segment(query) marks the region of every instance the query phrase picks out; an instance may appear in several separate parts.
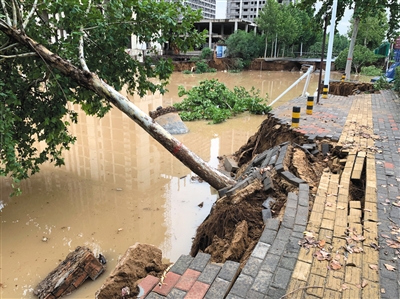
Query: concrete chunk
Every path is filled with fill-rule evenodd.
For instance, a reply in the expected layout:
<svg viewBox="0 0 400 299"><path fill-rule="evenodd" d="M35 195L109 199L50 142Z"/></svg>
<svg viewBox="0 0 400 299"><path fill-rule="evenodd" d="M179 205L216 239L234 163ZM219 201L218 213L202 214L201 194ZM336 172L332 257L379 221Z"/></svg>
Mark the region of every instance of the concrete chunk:
<svg viewBox="0 0 400 299"><path fill-rule="evenodd" d="M224 168L225 166L226 171L231 172L236 172L238 170L238 166L237 162L233 160L233 159L229 157L225 157L224 164Z"/></svg>

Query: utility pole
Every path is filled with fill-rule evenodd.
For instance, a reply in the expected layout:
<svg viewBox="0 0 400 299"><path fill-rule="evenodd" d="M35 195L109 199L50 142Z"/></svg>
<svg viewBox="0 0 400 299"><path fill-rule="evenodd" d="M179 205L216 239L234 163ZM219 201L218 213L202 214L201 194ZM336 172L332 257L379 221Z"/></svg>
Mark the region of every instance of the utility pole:
<svg viewBox="0 0 400 299"><path fill-rule="evenodd" d="M326 39L327 21L327 17L325 14L324 25L324 29L322 46L322 50L320 66L320 72L318 81L317 94L317 104L319 104L320 95L320 91L322 74L323 61L324 57L325 43Z"/></svg>
<svg viewBox="0 0 400 299"><path fill-rule="evenodd" d="M325 70L324 89L326 89L326 94L324 91L323 98L327 98L327 95L329 91L330 72L331 68L332 54L334 38L335 23L336 19L337 5L337 0L333 0L333 4L330 27L330 32L328 45L328 49L326 65Z"/></svg>

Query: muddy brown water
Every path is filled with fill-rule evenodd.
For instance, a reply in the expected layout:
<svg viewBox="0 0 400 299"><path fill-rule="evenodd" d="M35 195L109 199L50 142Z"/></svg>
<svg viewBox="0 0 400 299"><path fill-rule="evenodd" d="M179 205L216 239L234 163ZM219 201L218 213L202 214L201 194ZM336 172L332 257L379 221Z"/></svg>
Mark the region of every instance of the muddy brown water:
<svg viewBox="0 0 400 299"><path fill-rule="evenodd" d="M0 178L1 255L0 298L36 298L32 292L34 287L76 247L85 245L91 248L96 254L101 253L107 258L107 271L95 281L88 281L72 294L70 298L93 298L95 292L128 247L136 242L149 243L160 248L166 261L174 261L182 254L188 254L196 228L204 220L217 197L216 192L209 185L191 179L192 173L137 125L117 109L113 109L101 120L84 114L79 108L74 107L79 114L79 123L70 129L79 139L65 155L65 166L58 168L48 165L43 166L41 172L21 184L23 195L9 199L11 190L10 179ZM234 153L255 133L265 116L254 116L245 113L222 124L210 125L203 121L186 123L191 132L176 137L211 165L216 166L218 162L217 156ZM301 73L277 72L253 72L235 74L221 73L195 75L173 74L166 95L148 95L142 98L130 96L133 102L146 113L160 106L167 106L182 100L177 96L178 84L190 88L203 79L217 78L231 88L235 86L256 87L264 94L268 92L271 102L299 77ZM301 95L304 84L304 80L288 93L276 106ZM312 94L316 89L318 76L313 74L308 91ZM336 73L333 78L338 79L341 75Z"/></svg>

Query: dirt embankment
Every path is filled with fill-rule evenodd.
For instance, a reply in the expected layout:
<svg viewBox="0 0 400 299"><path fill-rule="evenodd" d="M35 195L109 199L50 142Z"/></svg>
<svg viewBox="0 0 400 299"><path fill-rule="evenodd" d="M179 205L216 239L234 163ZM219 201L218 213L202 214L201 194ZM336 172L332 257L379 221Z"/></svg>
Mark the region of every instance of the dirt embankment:
<svg viewBox="0 0 400 299"><path fill-rule="evenodd" d="M248 191L238 204L228 200L218 200L214 206L210 214L198 228L191 250L191 255L195 256L199 250L211 254L213 262L224 262L228 259L239 262L244 265L262 234L264 223L262 217L262 203L269 197L274 198L274 203L270 205L272 217L282 217L287 198L288 192L296 191L297 187L285 180L272 169L271 176L273 187L267 191L254 185L254 190ZM278 124L274 118L268 118L261 125L257 133L249 138L248 142L235 153L233 157L238 163L239 169L236 174L236 178L242 175L252 159L257 155L276 146L289 141L288 152L283 166L296 176L309 184L310 188L310 207L317 189L317 185L324 169L330 166L332 159L320 153L313 155L301 148L301 144L308 143L303 135L292 130L286 125Z"/></svg>

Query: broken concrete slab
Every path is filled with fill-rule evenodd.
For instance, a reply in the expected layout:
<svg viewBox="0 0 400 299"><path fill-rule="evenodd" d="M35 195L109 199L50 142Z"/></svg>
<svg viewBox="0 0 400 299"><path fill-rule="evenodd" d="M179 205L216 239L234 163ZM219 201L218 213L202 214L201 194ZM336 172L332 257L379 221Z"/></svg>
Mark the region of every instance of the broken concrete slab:
<svg viewBox="0 0 400 299"><path fill-rule="evenodd" d="M224 164L225 170L229 172L233 172L235 173L238 169L238 165L236 161L229 157L225 157Z"/></svg>

